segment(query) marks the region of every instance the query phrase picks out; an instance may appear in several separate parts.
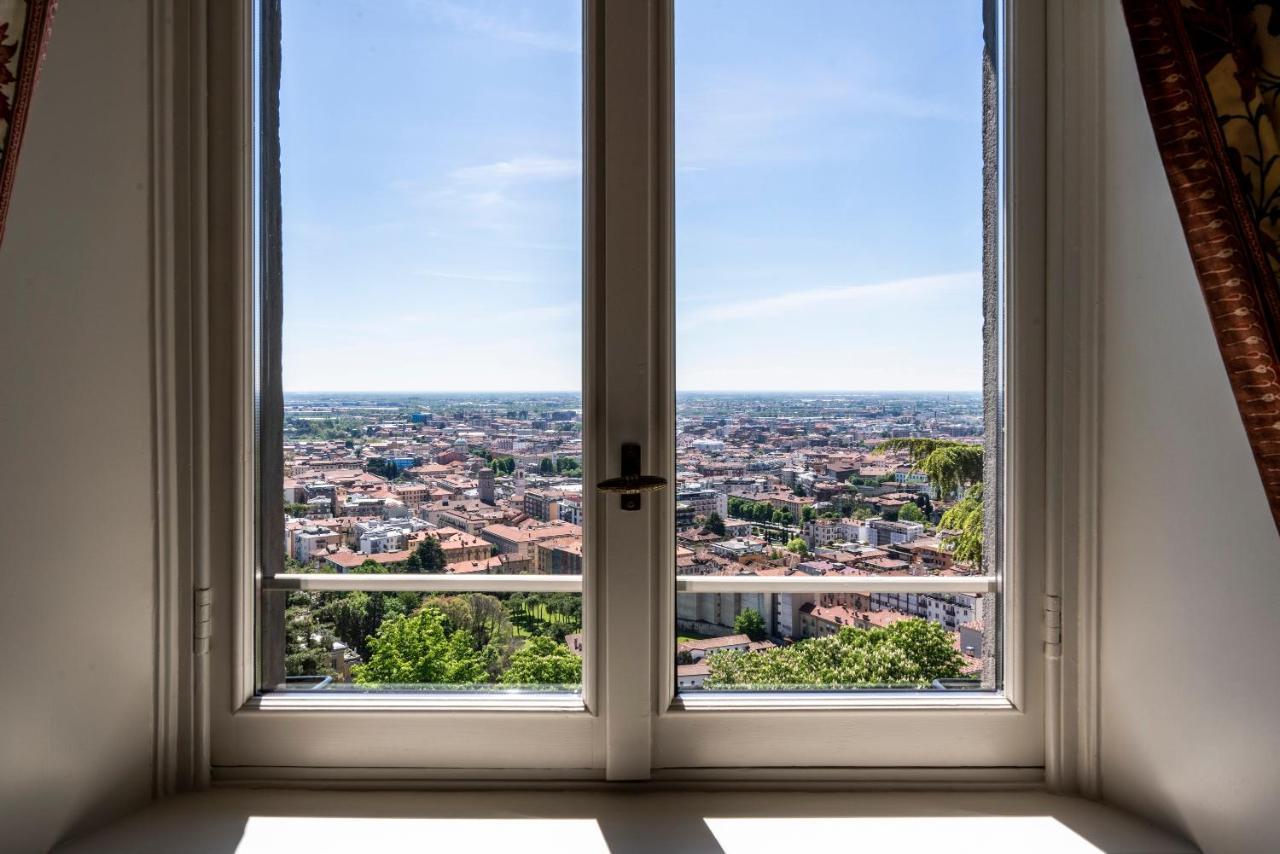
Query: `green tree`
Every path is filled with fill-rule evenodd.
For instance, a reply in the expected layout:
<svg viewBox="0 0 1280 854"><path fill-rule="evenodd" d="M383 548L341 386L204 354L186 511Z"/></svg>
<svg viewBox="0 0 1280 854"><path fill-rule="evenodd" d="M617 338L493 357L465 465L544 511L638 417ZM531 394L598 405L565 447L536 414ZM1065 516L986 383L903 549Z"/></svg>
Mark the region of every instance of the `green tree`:
<svg viewBox="0 0 1280 854"><path fill-rule="evenodd" d="M331 665L330 652L334 638L333 633L317 619L311 609L308 597L304 594L297 596L291 596L285 614L286 637L285 660L285 671L288 676L323 676L336 674Z"/></svg>
<svg viewBox="0 0 1280 854"><path fill-rule="evenodd" d="M911 439L892 439L880 444L880 449L908 451L915 466L927 476L937 489L940 496L945 497L965 489L961 499L940 518L940 526L958 532L954 535L944 538L944 542L955 554L958 559L980 567L982 562L983 546L984 513L982 504L983 450L981 446L947 440L915 438Z"/></svg>
<svg viewBox="0 0 1280 854"><path fill-rule="evenodd" d="M726 527L723 519L716 511L712 511L707 517L702 530L722 537L726 535Z"/></svg>
<svg viewBox="0 0 1280 854"><path fill-rule="evenodd" d="M370 657L367 663L352 668L354 681L360 684L470 684L484 681L488 674L483 658L474 648L473 640L467 632L461 630L448 634L445 629L446 618L436 607L425 607L412 616L394 615L384 621L375 636L369 640Z"/></svg>
<svg viewBox="0 0 1280 854"><path fill-rule="evenodd" d="M451 596L430 596L424 602L424 607L436 608L445 616L445 632L450 635L461 632L471 639L473 651L482 657L489 681L497 681L509 662L514 633L510 612L496 596L474 592Z"/></svg>
<svg viewBox="0 0 1280 854"><path fill-rule="evenodd" d="M880 450L907 450L913 466L926 475L942 497L953 495L968 486L982 481L984 452L982 446L942 439L920 438L899 438L886 440L878 446Z"/></svg>
<svg viewBox="0 0 1280 854"><path fill-rule="evenodd" d="M582 662L567 646L548 637L534 637L527 641L511 655L510 664L500 679L505 684L534 685L575 685L581 682Z"/></svg>
<svg viewBox="0 0 1280 854"><path fill-rule="evenodd" d="M940 527L956 532L943 538L944 544L951 549L958 560L980 567L983 561L984 514L982 492L982 484L978 483L970 487L962 498L940 517Z"/></svg>
<svg viewBox="0 0 1280 854"><path fill-rule="evenodd" d="M814 687L927 686L935 679L960 677L964 659L952 644L951 636L939 624L911 618L884 628L859 629L846 626L835 634L761 652L717 651L708 656L709 674L703 686L709 689Z"/></svg>
<svg viewBox="0 0 1280 854"><path fill-rule="evenodd" d="M797 483L792 490L794 496L801 497L806 497L807 494L802 484Z"/></svg>
<svg viewBox="0 0 1280 854"><path fill-rule="evenodd" d="M802 508L801 517L802 522L807 523L814 520L815 516L815 510L813 506L806 505Z"/></svg>
<svg viewBox="0 0 1280 854"><path fill-rule="evenodd" d="M295 517L305 517L309 508L307 504L303 503L287 503L285 506L285 511L287 515Z"/></svg>
<svg viewBox="0 0 1280 854"><path fill-rule="evenodd" d="M446 559L439 541L435 536L427 535L413 551L407 561L407 568L409 572L436 574L445 572L446 566Z"/></svg>
<svg viewBox="0 0 1280 854"><path fill-rule="evenodd" d="M543 458L539 464L539 474L545 476L550 476L555 474L555 468L550 458Z"/></svg>
<svg viewBox="0 0 1280 854"><path fill-rule="evenodd" d="M898 512L898 520L904 522L917 522L922 523L927 521L924 513L916 503L912 502L908 502L901 507Z"/></svg>
<svg viewBox="0 0 1280 854"><path fill-rule="evenodd" d="M759 611L754 609L746 609L735 617L734 628L735 633L747 635L751 640L756 641L764 639L767 633L764 621Z"/></svg>
<svg viewBox="0 0 1280 854"><path fill-rule="evenodd" d="M379 457L372 457L366 464L366 470L371 473L387 479L388 480L393 480L398 476L399 472L395 462Z"/></svg>
<svg viewBox="0 0 1280 854"><path fill-rule="evenodd" d="M369 574L388 574L390 570L387 565L378 562L370 558L368 558L358 566L351 570L352 573Z"/></svg>
<svg viewBox="0 0 1280 854"><path fill-rule="evenodd" d="M411 591L400 591L389 593L354 591L346 593L333 592L320 594L325 599L316 610L316 616L323 624L330 625L337 637L367 660L371 652L368 642L388 616L399 614L407 616L417 610L422 600L422 594Z"/></svg>
<svg viewBox="0 0 1280 854"><path fill-rule="evenodd" d="M803 556L807 556L809 551L807 544L804 539L797 537L788 541L786 545L787 550L793 553Z"/></svg>

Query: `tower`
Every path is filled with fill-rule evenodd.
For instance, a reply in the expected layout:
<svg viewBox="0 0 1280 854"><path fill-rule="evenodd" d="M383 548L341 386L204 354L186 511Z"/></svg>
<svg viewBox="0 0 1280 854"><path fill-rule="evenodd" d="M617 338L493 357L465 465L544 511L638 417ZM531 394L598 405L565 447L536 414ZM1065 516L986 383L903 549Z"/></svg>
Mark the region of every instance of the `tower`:
<svg viewBox="0 0 1280 854"><path fill-rule="evenodd" d="M495 475L493 470L488 467L484 467L478 473L478 492L480 501L485 504L490 505L495 505Z"/></svg>

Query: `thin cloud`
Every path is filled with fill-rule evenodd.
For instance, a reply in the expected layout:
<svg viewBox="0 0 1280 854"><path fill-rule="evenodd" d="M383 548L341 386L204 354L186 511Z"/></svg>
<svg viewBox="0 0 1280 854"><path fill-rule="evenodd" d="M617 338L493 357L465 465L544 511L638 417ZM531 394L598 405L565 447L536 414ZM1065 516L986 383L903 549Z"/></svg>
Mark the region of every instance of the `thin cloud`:
<svg viewBox="0 0 1280 854"><path fill-rule="evenodd" d="M512 322L525 324L538 323L575 317L580 315L581 308L580 303L574 302L555 305L541 306L507 312L495 318L495 322Z"/></svg>
<svg viewBox="0 0 1280 854"><path fill-rule="evenodd" d="M575 176L580 173L580 161L575 159L534 156L525 156L496 162L460 168L451 173L454 179L464 183L487 184L508 184L521 181L552 180Z"/></svg>
<svg viewBox="0 0 1280 854"><path fill-rule="evenodd" d="M968 272L906 278L870 283L796 290L776 295L734 302L725 298L715 306L691 312L681 320L682 331L688 331L706 323L762 317L781 317L794 312L821 306L828 309L836 305L887 296L901 297L918 297L928 293L951 289L980 288L980 273Z"/></svg>
<svg viewBox="0 0 1280 854"><path fill-rule="evenodd" d="M740 71L734 74L705 73L678 93L676 108L676 142L677 170L683 172L704 171L712 165L805 160L834 153L846 155L867 137L882 132L887 120L946 122L975 121L980 115L980 103L966 110L963 105L947 104L881 81L874 69L855 69L846 74L777 69L765 74Z"/></svg>
<svg viewBox="0 0 1280 854"><path fill-rule="evenodd" d="M436 19L452 26L461 31L475 34L499 41L547 51L574 54L581 51L580 39L563 34L538 29L521 27L511 22L505 17L486 13L474 8L468 8L439 0L426 5Z"/></svg>
<svg viewBox="0 0 1280 854"><path fill-rule="evenodd" d="M536 278L521 274L503 273L494 273L470 271L465 273L449 271L421 270L416 273L423 278L477 282L496 284L529 284L537 282Z"/></svg>
<svg viewBox="0 0 1280 854"><path fill-rule="evenodd" d="M435 186L425 186L420 182L398 181L394 186L399 190L415 195L419 203L447 218L450 224L463 223L488 230L502 230L515 221L528 218L538 209L540 196L534 188L575 177L581 172L579 159L532 155L524 155L503 160L460 167L450 171Z"/></svg>

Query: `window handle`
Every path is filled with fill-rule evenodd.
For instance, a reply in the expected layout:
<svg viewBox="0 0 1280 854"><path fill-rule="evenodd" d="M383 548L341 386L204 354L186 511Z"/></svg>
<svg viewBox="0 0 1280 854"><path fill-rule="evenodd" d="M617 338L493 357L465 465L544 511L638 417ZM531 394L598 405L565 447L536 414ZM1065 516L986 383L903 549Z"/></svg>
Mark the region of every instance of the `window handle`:
<svg viewBox="0 0 1280 854"><path fill-rule="evenodd" d="M620 494L622 510L633 511L641 509L641 493L661 490L667 486L667 480L663 477L641 474L641 446L637 443L623 443L621 447L620 476L607 479L598 483L596 488L604 492Z"/></svg>

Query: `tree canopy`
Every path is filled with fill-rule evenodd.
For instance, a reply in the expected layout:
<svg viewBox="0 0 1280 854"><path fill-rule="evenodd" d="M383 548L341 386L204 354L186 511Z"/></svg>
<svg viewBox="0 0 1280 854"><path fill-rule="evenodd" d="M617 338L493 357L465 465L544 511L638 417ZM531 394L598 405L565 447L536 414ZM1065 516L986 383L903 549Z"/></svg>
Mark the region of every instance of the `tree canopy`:
<svg viewBox="0 0 1280 854"><path fill-rule="evenodd" d="M446 569L446 559L439 541L435 536L427 535L418 545L410 555L406 563L408 572L415 573L443 573Z"/></svg>
<svg viewBox="0 0 1280 854"><path fill-rule="evenodd" d="M898 516L898 521L909 522L917 522L922 523L928 521L922 509L915 502L908 502L899 509Z"/></svg>
<svg viewBox="0 0 1280 854"><path fill-rule="evenodd" d="M747 608L736 616L734 624L734 633L747 635L753 641L763 640L767 634L765 623L759 611L755 609Z"/></svg>
<svg viewBox="0 0 1280 854"><path fill-rule="evenodd" d="M767 501L759 502L731 496L728 500L728 508L731 516L740 519L764 523L781 524L791 524L795 521L793 516L789 510L782 510L775 508Z"/></svg>
<svg viewBox="0 0 1280 854"><path fill-rule="evenodd" d="M708 689L818 687L927 686L935 679L960 677L964 659L952 643L951 637L938 623L910 618L883 628L859 629L846 626L834 635L800 641L792 645L759 652L717 650L708 656L709 674L703 686Z"/></svg>
<svg viewBox="0 0 1280 854"><path fill-rule="evenodd" d="M787 550L799 555L804 556L808 554L808 546L804 539L797 537L788 541L786 545Z"/></svg>
<svg viewBox="0 0 1280 854"><path fill-rule="evenodd" d="M547 637L534 637L527 641L511 655L509 666L503 674L501 680L504 684L538 685L575 685L581 681L582 661L565 645Z"/></svg>
<svg viewBox="0 0 1280 854"><path fill-rule="evenodd" d="M702 529L706 532L712 533L718 536L725 536L726 532L726 527L723 519L718 512L712 511L707 517Z"/></svg>
<svg viewBox="0 0 1280 854"><path fill-rule="evenodd" d="M473 637L464 630L446 633L446 618L438 608L429 605L411 616L396 614L384 621L377 634L369 640L370 657L367 663L352 668L354 681L359 684L468 684L486 681L487 671L482 655L474 649Z"/></svg>
<svg viewBox="0 0 1280 854"><path fill-rule="evenodd" d="M878 446L880 450L907 450L913 466L926 475L943 497L957 493L968 485L981 482L983 478L984 448L980 445L963 443L952 440L925 438L897 438L884 441Z"/></svg>
<svg viewBox="0 0 1280 854"><path fill-rule="evenodd" d="M334 634L317 619L307 604L305 596L297 597L291 596L285 614L286 640L285 659L286 674L290 676L317 676L334 675L330 655Z"/></svg>
<svg viewBox="0 0 1280 854"><path fill-rule="evenodd" d="M335 592L320 594L321 601L314 613L321 623L332 627L333 634L343 640L366 660L371 653L369 638L375 634L388 616L412 614L421 604L422 594L411 591L401 591L392 593L354 591L341 593Z"/></svg>
<svg viewBox="0 0 1280 854"><path fill-rule="evenodd" d="M944 538L944 542L953 552L957 559L978 566L982 566L983 554L984 515L983 509L982 484L980 483L969 488L961 500L943 514L940 519L940 527L958 532Z"/></svg>
<svg viewBox="0 0 1280 854"><path fill-rule="evenodd" d="M379 457L369 459L366 465L366 470L371 473L385 478L388 480L394 480L399 474L399 469L394 461Z"/></svg>
<svg viewBox="0 0 1280 854"><path fill-rule="evenodd" d="M928 477L938 490L939 496L945 497L965 489L959 501L942 515L939 526L959 532L944 539L944 544L953 551L957 559L980 567L983 557L984 514L982 497L983 487L983 450L981 446L940 439L911 438L886 440L878 446L883 450L908 450L914 465Z"/></svg>

